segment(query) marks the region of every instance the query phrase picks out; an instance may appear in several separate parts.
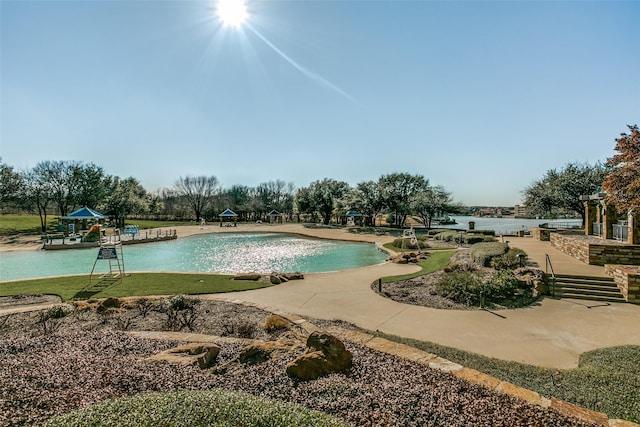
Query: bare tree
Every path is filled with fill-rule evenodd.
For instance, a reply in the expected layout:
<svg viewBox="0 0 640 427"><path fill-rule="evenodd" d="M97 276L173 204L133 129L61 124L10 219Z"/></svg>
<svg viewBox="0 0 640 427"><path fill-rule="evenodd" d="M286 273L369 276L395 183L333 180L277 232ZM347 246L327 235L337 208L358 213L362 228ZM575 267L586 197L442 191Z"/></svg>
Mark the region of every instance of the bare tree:
<svg viewBox="0 0 640 427"><path fill-rule="evenodd" d="M187 202L191 207L196 217L196 221L200 221L203 212L207 206L212 200L218 191L218 179L214 176L201 176L193 177L187 176L185 177L180 177L176 184L176 193L181 197L185 198Z"/></svg>

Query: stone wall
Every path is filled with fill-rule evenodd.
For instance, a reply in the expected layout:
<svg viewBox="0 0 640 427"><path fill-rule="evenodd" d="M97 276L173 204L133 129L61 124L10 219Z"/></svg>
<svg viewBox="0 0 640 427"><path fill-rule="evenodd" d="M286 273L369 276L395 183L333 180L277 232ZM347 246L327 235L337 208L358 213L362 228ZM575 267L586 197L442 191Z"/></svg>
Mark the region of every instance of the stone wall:
<svg viewBox="0 0 640 427"><path fill-rule="evenodd" d="M589 264L589 242L586 240L577 238L573 236L566 236L559 233L551 233L550 238L551 245L561 251L585 263Z"/></svg>
<svg viewBox="0 0 640 427"><path fill-rule="evenodd" d="M615 264L630 265L640 265L640 245L629 245L614 241L599 239L586 236L575 236L565 235L558 233L551 233L550 239L552 246L565 253L585 263L595 265Z"/></svg>
<svg viewBox="0 0 640 427"><path fill-rule="evenodd" d="M618 265L607 264L605 267L607 274L611 275L626 300L631 303L640 304L640 266Z"/></svg>
<svg viewBox="0 0 640 427"><path fill-rule="evenodd" d="M531 235L535 240L544 241L550 241L550 237L551 231L550 229L540 228L532 228L530 231Z"/></svg>

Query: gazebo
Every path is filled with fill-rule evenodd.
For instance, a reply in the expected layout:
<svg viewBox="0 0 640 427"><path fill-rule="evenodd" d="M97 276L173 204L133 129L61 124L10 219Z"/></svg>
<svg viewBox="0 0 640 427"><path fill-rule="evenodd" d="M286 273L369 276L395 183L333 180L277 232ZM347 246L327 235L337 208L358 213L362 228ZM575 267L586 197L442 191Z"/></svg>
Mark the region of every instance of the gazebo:
<svg viewBox="0 0 640 427"><path fill-rule="evenodd" d="M226 209L226 210L219 214L220 223L220 227L222 227L224 222L228 225L226 226L231 226L231 221L233 221L233 226L236 227L237 225L237 219L238 215L231 210L230 209Z"/></svg>
<svg viewBox="0 0 640 427"><path fill-rule="evenodd" d="M360 218L364 216L360 213L354 210L349 210L351 211L346 212L344 216L346 217L346 222L347 226L355 226L355 219L356 217Z"/></svg>
<svg viewBox="0 0 640 427"><path fill-rule="evenodd" d="M62 220L68 222L68 232L72 233L76 232L75 225L77 221L82 221L82 229L88 229L88 221L93 221L98 222L107 218L106 216L92 209L85 206L73 212L66 216L62 217Z"/></svg>
<svg viewBox="0 0 640 427"><path fill-rule="evenodd" d="M266 215L269 217L269 223L275 222L282 223L283 223L283 219L284 215L276 210L275 209L271 211Z"/></svg>

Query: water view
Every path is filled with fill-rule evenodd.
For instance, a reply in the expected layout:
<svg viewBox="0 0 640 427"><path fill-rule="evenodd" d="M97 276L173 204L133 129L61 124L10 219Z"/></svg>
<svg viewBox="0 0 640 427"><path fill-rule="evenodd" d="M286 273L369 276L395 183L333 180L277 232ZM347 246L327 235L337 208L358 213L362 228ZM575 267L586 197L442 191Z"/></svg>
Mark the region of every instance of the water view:
<svg viewBox="0 0 640 427"><path fill-rule="evenodd" d="M264 272L323 272L347 269L382 263L387 255L372 244L322 240L277 233L222 233L191 236L172 241L123 246L125 268L126 272L141 271L204 272L219 273ZM51 251L24 251L3 253L0 262L0 277L1 281L71 274L88 274L93 266L98 252L97 248ZM108 261L97 261L96 272L108 271Z"/></svg>
<svg viewBox="0 0 640 427"><path fill-rule="evenodd" d="M529 231L532 228L539 227L542 223L555 224L560 224L564 226L573 226L577 227L581 226L581 219L561 219L557 220L535 219L511 218L495 218L485 217L463 216L451 216L451 218L456 220L456 224L439 226L438 228L462 229L467 230L471 221L475 222L475 229L482 230L495 230L496 234L514 234L521 230Z"/></svg>

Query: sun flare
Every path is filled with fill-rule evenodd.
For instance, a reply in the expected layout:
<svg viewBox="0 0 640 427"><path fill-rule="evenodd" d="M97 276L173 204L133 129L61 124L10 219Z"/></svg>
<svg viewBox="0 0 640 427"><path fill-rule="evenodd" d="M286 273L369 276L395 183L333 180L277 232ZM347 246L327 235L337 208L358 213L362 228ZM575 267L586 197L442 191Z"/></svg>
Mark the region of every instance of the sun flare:
<svg viewBox="0 0 640 427"><path fill-rule="evenodd" d="M238 27L247 19L248 15L244 0L218 0L217 11L217 15L224 24L229 26Z"/></svg>

